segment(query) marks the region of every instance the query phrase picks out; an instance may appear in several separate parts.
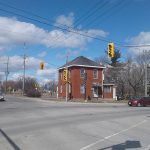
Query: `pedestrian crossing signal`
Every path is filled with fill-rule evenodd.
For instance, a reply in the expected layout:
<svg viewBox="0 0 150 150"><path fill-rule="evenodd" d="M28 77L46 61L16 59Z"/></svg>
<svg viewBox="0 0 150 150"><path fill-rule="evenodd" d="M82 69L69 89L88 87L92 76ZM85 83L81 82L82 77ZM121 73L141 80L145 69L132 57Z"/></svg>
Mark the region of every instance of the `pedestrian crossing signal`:
<svg viewBox="0 0 150 150"><path fill-rule="evenodd" d="M108 56L109 58L113 58L114 56L114 43L110 42L112 43L108 43Z"/></svg>

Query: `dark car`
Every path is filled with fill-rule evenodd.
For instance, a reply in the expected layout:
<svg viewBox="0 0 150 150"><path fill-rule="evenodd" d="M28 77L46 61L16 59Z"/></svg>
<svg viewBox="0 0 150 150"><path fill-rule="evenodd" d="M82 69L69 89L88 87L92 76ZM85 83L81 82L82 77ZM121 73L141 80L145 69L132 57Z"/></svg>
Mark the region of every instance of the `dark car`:
<svg viewBox="0 0 150 150"><path fill-rule="evenodd" d="M4 101L4 96L2 92L0 90L0 101Z"/></svg>
<svg viewBox="0 0 150 150"><path fill-rule="evenodd" d="M137 97L133 98L128 101L128 105L131 106L150 106L150 97L144 97L138 98L140 97Z"/></svg>

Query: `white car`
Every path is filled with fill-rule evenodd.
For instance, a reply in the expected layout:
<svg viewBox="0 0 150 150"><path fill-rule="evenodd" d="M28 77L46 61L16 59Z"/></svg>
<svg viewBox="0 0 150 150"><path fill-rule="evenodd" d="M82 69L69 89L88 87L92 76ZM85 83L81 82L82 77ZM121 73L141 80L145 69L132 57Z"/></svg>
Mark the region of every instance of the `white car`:
<svg viewBox="0 0 150 150"><path fill-rule="evenodd" d="M4 96L2 92L0 90L0 101L4 101Z"/></svg>

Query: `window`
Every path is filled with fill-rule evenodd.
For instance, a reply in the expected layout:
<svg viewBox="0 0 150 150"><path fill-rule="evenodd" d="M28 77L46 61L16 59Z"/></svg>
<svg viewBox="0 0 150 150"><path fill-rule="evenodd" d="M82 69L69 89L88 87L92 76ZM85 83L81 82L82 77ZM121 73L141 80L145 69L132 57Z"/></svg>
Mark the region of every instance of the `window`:
<svg viewBox="0 0 150 150"><path fill-rule="evenodd" d="M83 78L84 78L85 69L83 68L81 68L80 71L80 77Z"/></svg>
<svg viewBox="0 0 150 150"><path fill-rule="evenodd" d="M84 86L82 83L80 86L80 93L83 94L84 94L85 91Z"/></svg>
<svg viewBox="0 0 150 150"><path fill-rule="evenodd" d="M99 70L95 69L93 71L93 77L94 79L98 79L98 71Z"/></svg>
<svg viewBox="0 0 150 150"><path fill-rule="evenodd" d="M104 86L104 92L107 93L111 93L111 87L109 86Z"/></svg>
<svg viewBox="0 0 150 150"><path fill-rule="evenodd" d="M60 93L62 93L62 85L60 85Z"/></svg>
<svg viewBox="0 0 150 150"><path fill-rule="evenodd" d="M71 85L69 83L69 93L71 93Z"/></svg>
<svg viewBox="0 0 150 150"><path fill-rule="evenodd" d="M69 70L68 73L68 78L71 78L71 70Z"/></svg>

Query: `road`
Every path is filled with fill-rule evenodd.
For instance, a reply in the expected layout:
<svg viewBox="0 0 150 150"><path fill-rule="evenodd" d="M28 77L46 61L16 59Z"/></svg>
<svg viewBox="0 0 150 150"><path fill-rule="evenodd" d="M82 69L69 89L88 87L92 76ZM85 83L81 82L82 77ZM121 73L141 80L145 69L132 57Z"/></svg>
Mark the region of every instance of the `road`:
<svg viewBox="0 0 150 150"><path fill-rule="evenodd" d="M37 99L23 98L8 96L6 102L0 102L0 150L123 150L127 149L146 150L150 150L150 107L129 107L125 104L112 104L108 103L94 104L57 102L47 101Z"/></svg>

